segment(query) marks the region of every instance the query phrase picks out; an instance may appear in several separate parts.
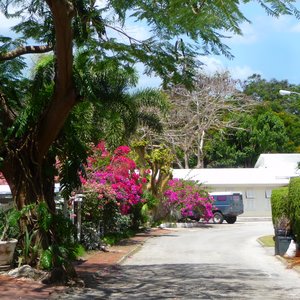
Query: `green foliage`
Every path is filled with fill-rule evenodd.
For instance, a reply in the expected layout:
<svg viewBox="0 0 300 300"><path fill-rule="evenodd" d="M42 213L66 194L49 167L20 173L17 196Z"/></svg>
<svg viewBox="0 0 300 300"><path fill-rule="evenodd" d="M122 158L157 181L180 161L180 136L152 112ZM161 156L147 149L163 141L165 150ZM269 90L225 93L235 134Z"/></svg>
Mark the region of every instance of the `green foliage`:
<svg viewBox="0 0 300 300"><path fill-rule="evenodd" d="M224 35L220 32L229 32L237 34L241 34L240 24L249 21L240 10L239 3L232 0L224 2L220 1L205 2L173 0L169 1L155 1L145 4L143 0L122 2L111 0L99 6L88 1L72 1L73 16L72 23L74 34L74 44L77 48L98 49L98 55L104 56L124 62L124 65L129 65L135 62L141 62L145 64L147 73L154 72L163 78L166 85L170 82L191 84L191 78L194 74L194 69L198 67L196 60L199 53L210 54L222 54L232 58L229 47L223 43ZM40 44L55 45L55 27L49 7L46 3L39 1L24 2L16 0L8 3L2 3L0 9L6 17L18 17L22 21L11 29L17 34L18 38L14 40L8 37L1 37L3 45L1 51L5 53L26 43L27 40L32 40ZM274 16L294 14L298 18L299 13L292 1L260 1L259 3L267 13ZM125 31L126 21L129 19L140 24L147 24L149 28L149 37L143 40L138 40ZM124 37L119 39L115 38L115 32ZM66 5L66 9L72 9Z"/></svg>
<svg viewBox="0 0 300 300"><path fill-rule="evenodd" d="M22 247L18 249L17 250L19 254L18 260L20 265L21 264L31 264L37 257L41 247L42 246L38 243L34 243L35 236L36 238L37 231L32 231L31 235L26 227L24 234L23 232L23 240Z"/></svg>
<svg viewBox="0 0 300 300"><path fill-rule="evenodd" d="M74 253L77 259L79 257L83 257L85 255L86 251L86 250L83 245L79 244L77 244L74 249Z"/></svg>
<svg viewBox="0 0 300 300"><path fill-rule="evenodd" d="M0 212L0 241L3 240L7 240L13 238L18 238L19 234L19 224L18 224L21 214L19 211L14 208L10 208L12 209L5 210L1 209Z"/></svg>
<svg viewBox="0 0 300 300"><path fill-rule="evenodd" d="M75 240L76 230L70 219L59 213L55 214L51 214L45 202L40 202L42 203L27 205L21 211L13 210L4 213L5 215L11 225L10 230L19 233L17 230L19 221L24 228L21 234L18 234L19 244L17 250L19 257L19 263L26 264L34 264L38 262L42 268L50 269L54 267L67 265L70 260L76 259L78 255L81 255L83 250ZM53 240L55 241L55 245L48 243L49 234L53 235ZM32 219L37 219L37 222L32 222Z"/></svg>
<svg viewBox="0 0 300 300"><path fill-rule="evenodd" d="M129 238L135 235L136 233L137 232L131 229L129 229L123 232L117 232L108 234L103 237L102 240L104 244L113 245L117 244L119 242L123 239Z"/></svg>
<svg viewBox="0 0 300 300"><path fill-rule="evenodd" d="M113 237L118 236L125 237L126 234L132 227L134 223L139 221L139 216L138 209L135 210L135 214L126 215L122 215L116 201L105 199L104 200L105 205L102 206L99 200L99 195L95 192L89 192L85 194L85 199L82 205L82 224L81 241L87 249L99 249L103 241L103 237Z"/></svg>
<svg viewBox="0 0 300 300"><path fill-rule="evenodd" d="M285 96L279 96L279 90L282 89L300 91L299 86L288 83L286 80L280 81L273 79L269 81L263 79L260 75L254 74L245 81L243 92L247 95L251 96L257 103L255 110L250 113L229 117L237 120L237 129L227 129L219 132L215 131L210 132L211 139L207 143L205 151L206 152L205 163L208 167L252 167L261 153L290 153L298 151L300 138L300 119L298 114L300 107L299 97L297 95Z"/></svg>
<svg viewBox="0 0 300 300"><path fill-rule="evenodd" d="M162 131L162 125L156 111L163 111L167 109L168 105L165 94L155 89L146 89L133 91L129 90L136 86L138 77L136 71L131 67L127 65L123 66L121 62L114 59L104 59L99 57L97 62L89 51L79 51L75 61L75 82L84 100L93 104L89 107L89 119L83 110L80 119L76 123L82 123L82 119L87 121L87 126L83 132L88 133L91 141L95 143L101 140L105 140L109 148L113 149L122 144L126 144L131 136L135 133L137 126L142 125L155 131Z"/></svg>
<svg viewBox="0 0 300 300"><path fill-rule="evenodd" d="M144 198L147 205L147 209L151 209L150 210L157 206L157 205L159 201L151 192L146 190L146 191L143 192L143 200Z"/></svg>
<svg viewBox="0 0 300 300"><path fill-rule="evenodd" d="M272 218L273 224L276 228L276 226L281 217L289 217L288 196L289 191L288 187L284 187L280 188L274 189L273 188L271 196L271 200Z"/></svg>
<svg viewBox="0 0 300 300"><path fill-rule="evenodd" d="M38 223L41 230L47 231L49 230L52 224L53 220L53 215L49 213L49 211L46 203L44 202L42 202L36 207L38 219Z"/></svg>
<svg viewBox="0 0 300 300"><path fill-rule="evenodd" d="M296 238L297 243L300 243L300 177L296 177L290 179L288 194L288 202L289 216L291 223L292 231Z"/></svg>
<svg viewBox="0 0 300 300"><path fill-rule="evenodd" d="M78 174L78 169L84 172L83 165L87 157L88 149L87 144L91 142L97 143L100 139L105 139L109 148L113 149L127 141L135 132L138 126L141 125L153 130L162 130L162 125L157 115L153 113L153 109L165 110L168 106L165 94L155 89L147 89L134 92L129 92L130 88L134 87L137 82L137 75L134 69L124 66L114 60L105 60L95 61L89 52L79 51L75 60L75 82L78 89L82 95L84 101L77 105L66 122L64 127L56 143L54 148L60 160L60 179L63 197L67 198L73 190L77 190L81 186Z"/></svg>
<svg viewBox="0 0 300 300"><path fill-rule="evenodd" d="M69 262L74 260L80 255L82 255L83 249L76 241L75 234L76 236L76 230L70 219L65 217L63 214L59 213L54 215L51 223L51 227L56 229L56 233L55 237L56 243L48 246L47 249L43 249L40 254L40 267L47 269L60 266L65 267L69 264Z"/></svg>
<svg viewBox="0 0 300 300"><path fill-rule="evenodd" d="M284 124L280 117L272 111L268 111L252 115L240 114L238 129L230 129L220 133L215 132L213 138L208 144L206 160L206 164L210 167L253 167L258 158L261 153L285 153L289 152L289 139L286 132Z"/></svg>
<svg viewBox="0 0 300 300"><path fill-rule="evenodd" d="M32 72L32 78L28 80L24 79L23 78L20 82L16 82L17 86L14 87L15 91L18 91L18 85L23 82L27 84L27 88L25 86L19 91L24 93L17 95L19 100L19 113L15 120L10 132L10 135L14 136L19 137L23 136L36 122L40 115L44 110L47 104L52 96L54 84L54 57L50 55L47 56L41 56L37 62Z"/></svg>
<svg viewBox="0 0 300 300"><path fill-rule="evenodd" d="M147 207L148 208L147 204L144 204L141 202L132 207L131 215L132 223L130 228L136 231L138 231L140 227L141 227L148 222L148 218L149 216L148 211Z"/></svg>
<svg viewBox="0 0 300 300"><path fill-rule="evenodd" d="M52 268L53 255L52 254L51 249L47 249L43 251L40 256L40 266L42 269L49 270Z"/></svg>
<svg viewBox="0 0 300 300"><path fill-rule="evenodd" d="M245 83L244 92L248 95L252 96L256 100L259 105L259 108L262 113L267 110L271 110L275 113L281 118L284 123L288 137L289 137L290 149L291 152L295 151L295 147L299 146L300 136L300 120L298 112L300 108L300 104L298 95L292 94L288 97L279 95L279 90L289 90L293 91L298 92L300 91L300 87L294 84L291 84L286 80L279 81L274 79L268 81L262 78L260 75L255 74L250 76Z"/></svg>

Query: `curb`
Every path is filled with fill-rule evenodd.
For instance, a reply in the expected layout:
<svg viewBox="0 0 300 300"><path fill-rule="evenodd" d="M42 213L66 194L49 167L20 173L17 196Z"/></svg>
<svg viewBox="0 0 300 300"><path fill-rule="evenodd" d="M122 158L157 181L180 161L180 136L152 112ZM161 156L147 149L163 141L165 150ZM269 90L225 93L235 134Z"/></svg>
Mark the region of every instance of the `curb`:
<svg viewBox="0 0 300 300"><path fill-rule="evenodd" d="M145 241L146 241L150 238L146 238L148 239L144 241L140 244L136 246L131 250L128 253L124 254L124 256L117 261L116 264L122 264L127 258L136 253L141 249Z"/></svg>
<svg viewBox="0 0 300 300"><path fill-rule="evenodd" d="M275 255L276 258L284 264L284 266L288 269L296 271L299 275L300 273L300 260L297 262L299 263L293 266L293 260L294 259L290 258L291 259L283 257L279 255Z"/></svg>

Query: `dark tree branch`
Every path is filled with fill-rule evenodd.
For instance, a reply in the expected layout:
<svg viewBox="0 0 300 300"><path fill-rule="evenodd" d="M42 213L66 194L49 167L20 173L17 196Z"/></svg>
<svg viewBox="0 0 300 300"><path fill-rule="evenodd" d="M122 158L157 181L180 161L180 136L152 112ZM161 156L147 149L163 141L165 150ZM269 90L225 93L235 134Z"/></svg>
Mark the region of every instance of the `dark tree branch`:
<svg viewBox="0 0 300 300"><path fill-rule="evenodd" d="M16 116L14 112L12 111L7 103L7 100L4 94L0 91L0 105L2 109L0 111L0 118L3 123L6 126L4 127L8 127L12 125L14 121Z"/></svg>
<svg viewBox="0 0 300 300"><path fill-rule="evenodd" d="M27 54L44 53L49 52L53 50L53 47L49 45L43 45L39 46L22 46L15 49L6 53L4 53L0 54L0 61L4 61L13 59L22 55Z"/></svg>

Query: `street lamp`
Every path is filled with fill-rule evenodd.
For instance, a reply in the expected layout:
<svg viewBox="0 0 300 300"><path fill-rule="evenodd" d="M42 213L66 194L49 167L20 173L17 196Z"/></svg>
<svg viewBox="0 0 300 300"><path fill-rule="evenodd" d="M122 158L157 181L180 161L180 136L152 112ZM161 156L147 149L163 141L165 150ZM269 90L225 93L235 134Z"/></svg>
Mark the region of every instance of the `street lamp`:
<svg viewBox="0 0 300 300"><path fill-rule="evenodd" d="M286 90L279 90L279 94L283 96L288 95L295 94L300 95L300 93Z"/></svg>

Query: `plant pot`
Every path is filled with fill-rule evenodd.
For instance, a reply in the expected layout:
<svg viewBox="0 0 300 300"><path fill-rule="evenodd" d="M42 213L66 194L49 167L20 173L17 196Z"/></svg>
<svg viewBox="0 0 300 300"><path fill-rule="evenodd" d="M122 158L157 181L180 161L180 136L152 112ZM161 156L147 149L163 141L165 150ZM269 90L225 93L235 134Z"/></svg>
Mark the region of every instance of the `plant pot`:
<svg viewBox="0 0 300 300"><path fill-rule="evenodd" d="M291 230L289 229L277 229L279 228L275 229L275 236L291 236Z"/></svg>
<svg viewBox="0 0 300 300"><path fill-rule="evenodd" d="M292 239L292 237L290 236L282 236L279 235L275 236L275 255L277 255L284 256L284 255L287 251L289 246Z"/></svg>
<svg viewBox="0 0 300 300"><path fill-rule="evenodd" d="M0 266L9 265L12 263L14 252L16 247L17 241L16 239L9 239L11 240L4 241L0 241Z"/></svg>

